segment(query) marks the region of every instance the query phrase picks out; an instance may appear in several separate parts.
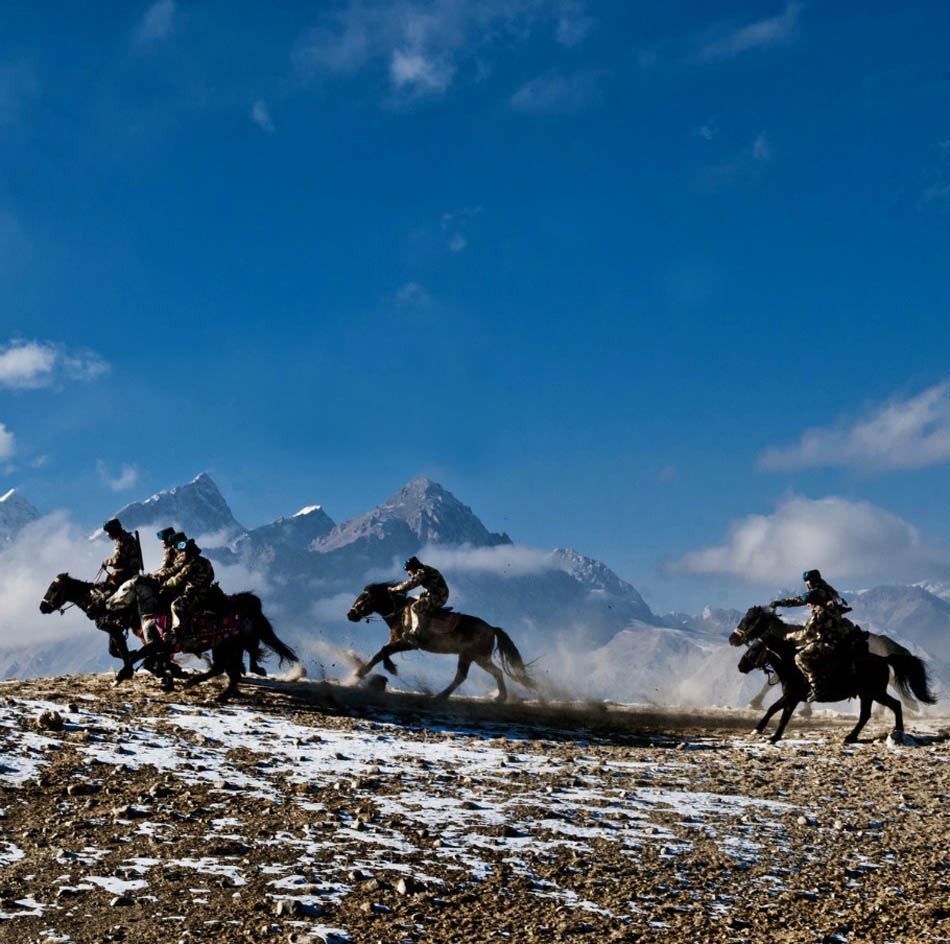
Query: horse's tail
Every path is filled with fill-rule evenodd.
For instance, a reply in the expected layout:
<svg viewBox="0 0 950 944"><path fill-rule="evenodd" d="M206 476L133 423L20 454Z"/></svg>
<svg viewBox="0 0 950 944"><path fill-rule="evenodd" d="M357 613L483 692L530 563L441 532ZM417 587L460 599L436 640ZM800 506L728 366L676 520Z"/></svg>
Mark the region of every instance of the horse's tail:
<svg viewBox="0 0 950 944"><path fill-rule="evenodd" d="M498 627L493 627L495 638L497 653L503 669L508 676L531 690L535 690L536 684L529 676L521 655L510 636L502 629Z"/></svg>
<svg viewBox="0 0 950 944"><path fill-rule="evenodd" d="M906 651L902 653L894 653L886 658L893 671L895 685L903 696L910 697L911 693L920 701L926 704L936 704L936 699L930 688L930 681L923 661Z"/></svg>
<svg viewBox="0 0 950 944"><path fill-rule="evenodd" d="M277 636L272 625L263 612L261 601L255 594L248 592L235 594L233 599L241 611L252 618L255 638L257 643L257 656L259 660L262 655L260 644L264 644L279 656L281 667L286 663L300 663L300 659L292 648L281 641Z"/></svg>

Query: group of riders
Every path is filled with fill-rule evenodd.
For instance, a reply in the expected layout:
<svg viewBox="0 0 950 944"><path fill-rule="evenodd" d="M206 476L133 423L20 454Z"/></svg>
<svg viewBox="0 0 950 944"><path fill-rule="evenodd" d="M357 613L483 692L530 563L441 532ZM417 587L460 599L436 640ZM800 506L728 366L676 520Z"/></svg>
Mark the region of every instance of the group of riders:
<svg viewBox="0 0 950 944"><path fill-rule="evenodd" d="M172 527L167 527L155 533L163 546L164 552L161 567L145 575L156 581L158 590L166 604L170 607L171 625L165 641L173 641L175 635L186 627L191 616L207 608L214 609L215 597L222 593L214 581L214 569L194 540ZM122 583L141 574L144 568L138 535L126 531L116 517L104 522L103 530L114 542L113 554L102 562L102 571L109 573L106 581L100 585L104 597L110 596Z"/></svg>
<svg viewBox="0 0 950 944"><path fill-rule="evenodd" d="M798 596L773 600L771 608L809 606L811 611L802 628L787 634L786 639L796 644L795 662L810 687L808 700L821 699L827 673L865 645L866 635L844 615L852 610L837 591L823 578L816 568L802 573L806 591ZM165 642L173 641L176 633L182 632L190 617L205 609L215 609L215 595L222 594L214 580L214 568L193 540L171 526L155 533L165 549L161 567L146 575L157 582L159 590L171 613L171 628ZM424 564L414 555L402 564L408 579L388 588L391 593L403 594L420 587L421 594L410 602L408 624L402 630L403 642L416 647L424 643L433 613L446 605L450 592L443 576L436 568ZM103 530L114 542L113 555L102 562L103 570L112 570L102 589L107 595L144 570L138 536L125 530L118 519L112 518L103 524Z"/></svg>
<svg viewBox="0 0 950 944"><path fill-rule="evenodd" d="M175 634L184 631L191 617L205 609L215 609L215 597L221 593L216 583L212 564L193 540L171 526L155 532L164 549L162 566L146 575L157 582L159 592L166 604L170 606L171 630L165 636L166 642L174 641ZM408 576L406 580L388 588L393 593L405 593L412 589L421 588L421 594L410 603L410 624L403 629L402 636L407 644L418 647L425 638L432 614L447 603L450 591L443 576L436 568L423 564L416 556L410 556L402 565ZM110 595L124 582L139 575L144 569L138 535L125 530L116 517L104 522L103 530L114 542L113 554L102 562L102 570L109 574L102 586L104 596Z"/></svg>

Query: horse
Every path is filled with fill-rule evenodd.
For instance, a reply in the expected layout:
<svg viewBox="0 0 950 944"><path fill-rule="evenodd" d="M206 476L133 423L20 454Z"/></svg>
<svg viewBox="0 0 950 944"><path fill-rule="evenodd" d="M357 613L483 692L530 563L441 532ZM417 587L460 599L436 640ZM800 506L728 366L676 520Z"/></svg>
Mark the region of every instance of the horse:
<svg viewBox="0 0 950 944"><path fill-rule="evenodd" d="M907 651L904 647L886 635L868 632L867 637L868 652L885 658L893 654ZM774 676L770 676L758 693L750 701L747 707L758 710L763 707L764 699L778 679ZM898 690L898 694L906 710L916 713L920 711L920 706L909 693ZM801 712L802 716L811 715L811 704L806 701ZM751 667L767 670L767 659ZM884 710L884 706L878 706L875 715ZM752 655L750 645L750 651L743 659ZM893 670L891 670L891 684L893 684Z"/></svg>
<svg viewBox="0 0 950 944"><path fill-rule="evenodd" d="M442 610L433 612L429 627L422 642L418 647L405 642L402 635L403 623L406 607L414 601L405 594L391 591L386 583L367 584L347 612L348 621L357 622L377 612L390 628L390 639L369 661L358 669L357 678L363 678L380 660L388 673L397 674L397 668L390 658L395 653L419 648L427 652L458 655L457 671L452 683L434 697L438 701L445 701L455 689L465 681L472 661L476 663L495 679L498 689L495 701L501 703L508 699L504 675L534 691L537 684L530 678L518 649L505 631L473 616ZM502 669L493 663L492 656L496 646ZM439 627L444 620L447 626L444 630Z"/></svg>
<svg viewBox="0 0 950 944"><path fill-rule="evenodd" d="M903 719L900 701L888 695L886 691L892 670L895 685L902 695L910 696L911 691L922 703L935 704L924 662L890 639L894 651L885 657L868 652L855 654L849 665L842 665L842 672L835 678L833 686L818 701L834 702L853 697L861 699L858 722L845 738L845 743L854 743L870 717L872 703L876 701L891 709L895 717L894 737L903 735ZM781 709L782 715L775 731L769 740L774 744L780 739L789 720L797 705L805 699L809 686L794 660L796 649L794 643L784 637L800 627L783 623L771 608L757 606L749 609L729 638L730 645L750 645L740 662L739 669L743 673L770 665L778 675L782 688L782 695L768 710L755 728L755 734L762 734L771 716Z"/></svg>
<svg viewBox="0 0 950 944"><path fill-rule="evenodd" d="M211 633L203 636L183 634L180 644L181 651L199 654L211 649L211 666L207 671L191 675L183 685L188 688L226 672L230 681L218 699L223 702L234 692L243 673L243 652L249 652L252 668L259 674L266 674L259 662L264 658L264 645L279 656L280 664L301 662L295 652L277 637L270 622L263 613L260 599L252 593L243 592L228 596L222 595L225 603L216 614ZM162 638L170 623L167 608L163 607L157 581L147 576L138 576L127 581L104 603L108 609L119 609L133 605L137 610L146 644L136 656L143 659L167 657L171 649ZM163 686L168 690L173 686L166 675Z"/></svg>
<svg viewBox="0 0 950 944"><path fill-rule="evenodd" d="M75 605L95 622L96 627L109 635L109 655L123 660L123 666L116 678L117 682L130 678L134 671L134 658L140 650L129 652L126 640L127 627L134 621L135 615L130 606L123 610L117 607L111 616L107 616L101 611L108 592L101 584L80 580L63 571L52 581L39 605L40 613L49 614L57 610L61 611L69 604Z"/></svg>

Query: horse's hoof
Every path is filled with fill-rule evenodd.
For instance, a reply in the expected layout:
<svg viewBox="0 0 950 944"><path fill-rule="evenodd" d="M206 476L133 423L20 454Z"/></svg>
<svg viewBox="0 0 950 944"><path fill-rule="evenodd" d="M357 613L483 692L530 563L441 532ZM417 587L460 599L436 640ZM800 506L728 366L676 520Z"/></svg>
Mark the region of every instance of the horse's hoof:
<svg viewBox="0 0 950 944"><path fill-rule="evenodd" d="M261 677L267 677L267 671L264 667L257 665L251 665L251 673Z"/></svg>
<svg viewBox="0 0 950 944"><path fill-rule="evenodd" d="M770 743L774 745L775 744L780 740L780 736L776 735L774 735L768 738L768 739Z"/></svg>
<svg viewBox="0 0 950 944"><path fill-rule="evenodd" d="M113 686L116 686L132 678L135 671L134 666L126 663L117 673L113 682Z"/></svg>
<svg viewBox="0 0 950 944"><path fill-rule="evenodd" d="M160 689L164 692L171 692L175 690L175 685L173 680L170 676L166 676L162 677L160 683Z"/></svg>

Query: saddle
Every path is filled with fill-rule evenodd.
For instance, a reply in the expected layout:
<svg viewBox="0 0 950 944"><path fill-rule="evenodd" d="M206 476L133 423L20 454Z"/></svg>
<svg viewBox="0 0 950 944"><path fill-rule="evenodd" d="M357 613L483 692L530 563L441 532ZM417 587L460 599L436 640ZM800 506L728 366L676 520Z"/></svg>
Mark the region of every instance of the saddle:
<svg viewBox="0 0 950 944"><path fill-rule="evenodd" d="M443 607L428 614L429 621L425 632L448 634L453 632L457 629L462 614L453 611L451 607ZM412 630L412 610L408 605L403 612L402 628L404 632Z"/></svg>

